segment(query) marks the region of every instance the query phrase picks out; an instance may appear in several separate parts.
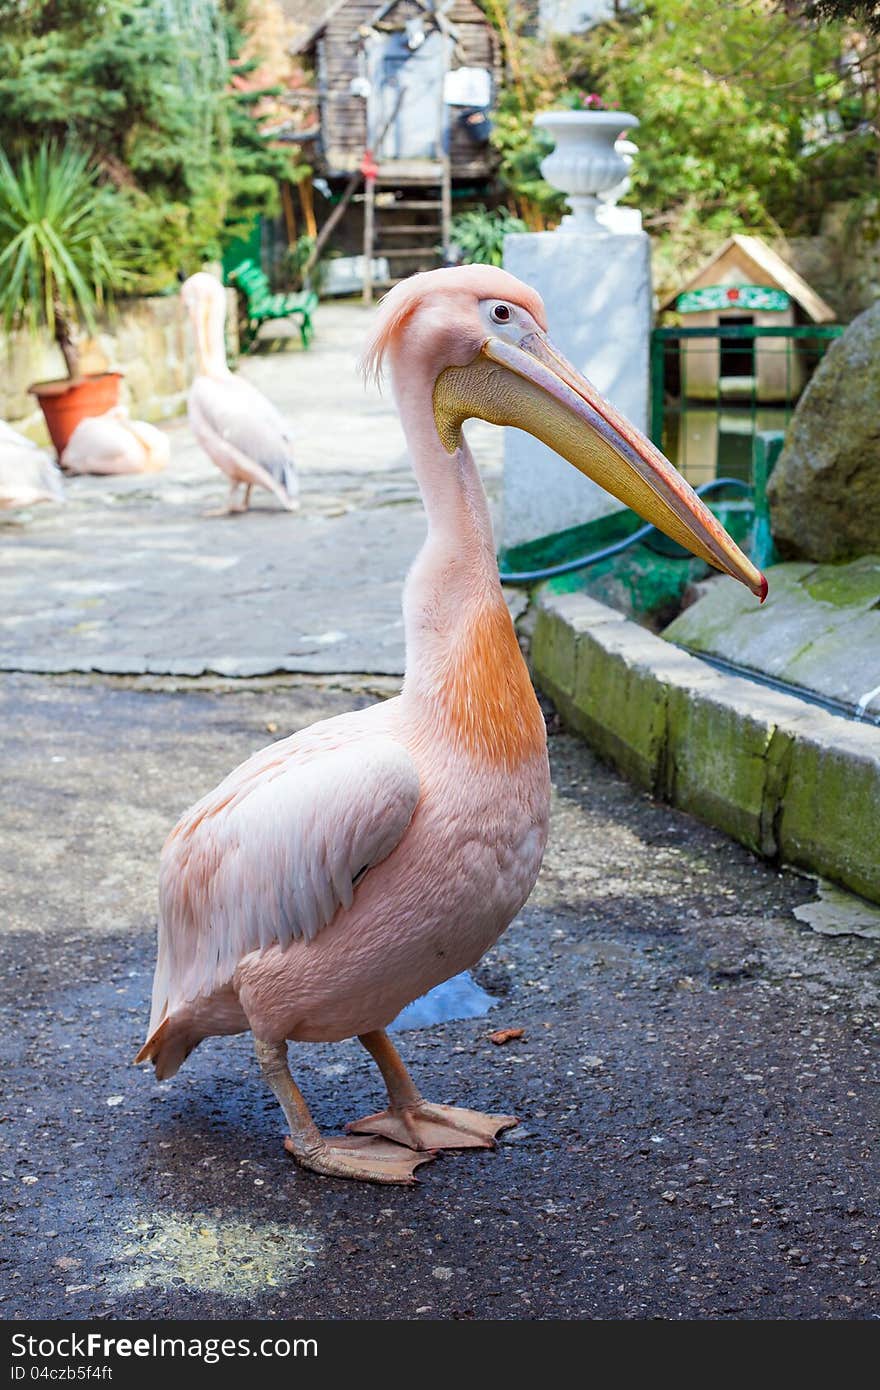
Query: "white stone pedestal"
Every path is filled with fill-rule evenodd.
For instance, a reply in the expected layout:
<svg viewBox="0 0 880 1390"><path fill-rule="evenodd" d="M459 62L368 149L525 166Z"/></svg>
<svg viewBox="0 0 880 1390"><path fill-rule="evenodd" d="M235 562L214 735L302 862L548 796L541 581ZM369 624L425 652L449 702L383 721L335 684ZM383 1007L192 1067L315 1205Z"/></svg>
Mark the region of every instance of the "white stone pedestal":
<svg viewBox="0 0 880 1390"><path fill-rule="evenodd" d="M649 355L652 314L649 238L645 233L584 235L561 231L535 234L514 234L505 239L504 267L540 292L546 306L550 335L557 348L633 423L647 433L649 390ZM513 546L596 519L621 505L600 488L529 435L510 428L505 438L503 547Z"/></svg>

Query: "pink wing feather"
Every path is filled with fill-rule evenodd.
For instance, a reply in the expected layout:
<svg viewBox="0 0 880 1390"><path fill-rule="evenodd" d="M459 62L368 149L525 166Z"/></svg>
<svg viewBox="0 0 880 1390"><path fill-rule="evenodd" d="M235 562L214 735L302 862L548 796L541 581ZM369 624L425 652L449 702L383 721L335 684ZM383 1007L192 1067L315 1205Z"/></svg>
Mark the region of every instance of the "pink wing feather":
<svg viewBox="0 0 880 1390"><path fill-rule="evenodd" d="M419 774L406 748L383 731L375 731L364 717L369 711L331 720L260 751L244 763L182 818L166 843L161 860L159 942L150 1033L181 1004L209 994L228 983L241 959L250 952L301 938L310 941L343 909L350 908L358 875L384 860L400 841L411 820L420 796Z"/></svg>

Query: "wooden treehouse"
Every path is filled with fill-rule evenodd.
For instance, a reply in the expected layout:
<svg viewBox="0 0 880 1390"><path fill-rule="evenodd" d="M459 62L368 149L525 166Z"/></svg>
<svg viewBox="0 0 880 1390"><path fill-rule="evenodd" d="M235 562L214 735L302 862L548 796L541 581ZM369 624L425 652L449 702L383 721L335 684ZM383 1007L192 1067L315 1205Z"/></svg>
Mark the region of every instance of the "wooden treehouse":
<svg viewBox="0 0 880 1390"><path fill-rule="evenodd" d="M495 166L489 142L490 118L501 76L500 49L495 31L473 0L394 0L377 6L374 0L343 0L315 5L312 0L285 0L284 10L299 30L292 47L312 67L319 122L307 155L317 174L326 179L337 202L331 220L344 250L361 252L364 298L413 272L441 265L450 239L450 220L454 190L481 192Z"/></svg>

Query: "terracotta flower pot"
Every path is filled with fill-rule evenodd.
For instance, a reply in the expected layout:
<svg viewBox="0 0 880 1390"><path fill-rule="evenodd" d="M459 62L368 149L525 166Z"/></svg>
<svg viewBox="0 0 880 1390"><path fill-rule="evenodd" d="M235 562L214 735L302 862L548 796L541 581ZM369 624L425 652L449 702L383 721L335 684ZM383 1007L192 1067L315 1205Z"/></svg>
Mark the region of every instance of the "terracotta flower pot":
<svg viewBox="0 0 880 1390"><path fill-rule="evenodd" d="M122 376L120 372L110 371L73 380L67 379L36 383L29 388L30 393L36 396L42 409L53 445L60 457L77 425L85 418L101 415L118 404Z"/></svg>

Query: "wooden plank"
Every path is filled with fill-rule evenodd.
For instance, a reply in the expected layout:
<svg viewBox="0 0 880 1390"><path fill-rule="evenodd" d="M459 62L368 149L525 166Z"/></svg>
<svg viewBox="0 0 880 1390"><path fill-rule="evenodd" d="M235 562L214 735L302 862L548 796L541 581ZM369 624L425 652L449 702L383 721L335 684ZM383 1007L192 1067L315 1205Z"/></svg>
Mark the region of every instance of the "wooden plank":
<svg viewBox="0 0 880 1390"><path fill-rule="evenodd" d="M299 182L297 186L299 194L301 207L306 224L307 235L312 238L317 238L317 224L314 207L314 193L312 177L308 176Z"/></svg>
<svg viewBox="0 0 880 1390"><path fill-rule="evenodd" d="M441 189L442 207L441 213L442 229L442 246L445 255L451 240L451 222L452 210L451 187L451 170L449 158L444 158L443 165L443 180Z"/></svg>
<svg viewBox="0 0 880 1390"><path fill-rule="evenodd" d="M316 47L321 85L321 110L323 166L331 176L354 173L367 142L366 103L350 94L350 82L358 72L359 28L365 26L376 10L376 0L349 0L330 14ZM500 45L495 31L473 0L455 0L446 15L456 30L457 46L452 65L486 66L493 75L494 92L498 91L501 70ZM489 177L496 161L492 155L478 155L465 133L456 125L453 108L450 112L452 177ZM403 18L408 12L419 13L418 6L402 4L394 8L394 19Z"/></svg>
<svg viewBox="0 0 880 1390"><path fill-rule="evenodd" d="M364 252L363 304L371 305L373 301L372 266L374 251L374 229L375 185L372 180L368 180L366 184L364 211L364 238L363 242Z"/></svg>
<svg viewBox="0 0 880 1390"><path fill-rule="evenodd" d="M387 225L384 220L384 214L395 211L393 207L382 207L383 220L380 233L383 237L393 235L430 235L435 236L442 231L441 223Z"/></svg>
<svg viewBox="0 0 880 1390"><path fill-rule="evenodd" d="M397 160L384 160L379 166L378 182L399 185L408 182L440 185L443 173L442 161L423 159L401 159Z"/></svg>
<svg viewBox="0 0 880 1390"><path fill-rule="evenodd" d="M293 246L297 240L297 234L296 219L292 197L290 183L285 180L280 183L281 201L284 218L285 230L288 246Z"/></svg>
<svg viewBox="0 0 880 1390"><path fill-rule="evenodd" d="M389 260L400 259L411 259L416 260L423 258L431 252L431 247L419 246L421 247L415 247L382 249L375 254ZM431 259L437 259L436 253Z"/></svg>

